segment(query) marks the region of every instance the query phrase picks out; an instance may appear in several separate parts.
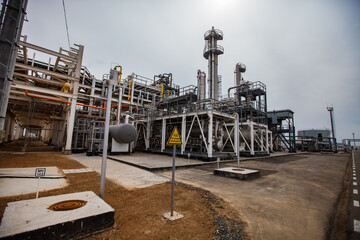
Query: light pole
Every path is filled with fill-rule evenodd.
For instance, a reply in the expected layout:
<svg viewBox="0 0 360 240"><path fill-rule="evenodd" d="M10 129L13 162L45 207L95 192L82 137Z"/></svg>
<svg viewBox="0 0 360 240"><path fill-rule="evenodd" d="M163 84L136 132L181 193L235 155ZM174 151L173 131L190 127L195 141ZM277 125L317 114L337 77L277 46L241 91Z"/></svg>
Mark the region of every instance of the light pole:
<svg viewBox="0 0 360 240"><path fill-rule="evenodd" d="M356 145L355 140L355 133L352 133L353 137L354 144L353 146L354 150Z"/></svg>
<svg viewBox="0 0 360 240"><path fill-rule="evenodd" d="M333 107L327 107L327 109L330 113L331 128L332 134L332 146L333 152L335 152L336 154L337 150L337 145L335 136L334 131L335 133L333 123Z"/></svg>

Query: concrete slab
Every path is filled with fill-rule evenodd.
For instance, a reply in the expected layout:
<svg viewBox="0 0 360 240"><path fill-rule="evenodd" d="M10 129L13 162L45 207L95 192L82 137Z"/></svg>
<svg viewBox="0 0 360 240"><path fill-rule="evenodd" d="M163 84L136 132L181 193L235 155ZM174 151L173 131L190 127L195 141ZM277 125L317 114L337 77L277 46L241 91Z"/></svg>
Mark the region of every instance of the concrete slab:
<svg viewBox="0 0 360 240"><path fill-rule="evenodd" d="M0 238L17 239L67 239L77 237L84 237L89 234L110 228L114 222L114 216L115 210L91 191L75 193L14 202L8 203L4 213L0 229ZM65 211L53 211L48 208L53 204L67 200L81 200L86 201L85 205L76 209Z"/></svg>
<svg viewBox="0 0 360 240"><path fill-rule="evenodd" d="M134 188L145 188L154 185L163 183L169 181L169 179L155 174L145 170L125 164L112 160L108 159L107 162L106 177L119 184L129 189ZM70 157L73 159L78 161L87 167L92 168L99 173L101 173L101 168L102 156L94 156L88 157L84 154L72 154Z"/></svg>
<svg viewBox="0 0 360 240"><path fill-rule="evenodd" d="M24 194L35 193L38 181L35 177L35 168L31 167L29 168L4 168L0 169L0 197L15 196ZM39 192L49 190L65 187L68 185L64 175L57 167L43 167L46 168L46 176L42 177L39 184Z"/></svg>
<svg viewBox="0 0 360 240"><path fill-rule="evenodd" d="M138 167L146 170L153 171L163 170L167 170L172 168L172 156L157 154L144 153L140 152L136 152L130 155L116 155L108 156L108 158L117 161L130 165ZM191 167L203 165L208 163L201 161L192 159L188 159L177 157L176 158L175 164L177 168L184 167Z"/></svg>
<svg viewBox="0 0 360 240"><path fill-rule="evenodd" d="M83 168L81 169L67 169L61 170L66 174L82 173L92 172L96 171L91 168Z"/></svg>
<svg viewBox="0 0 360 240"><path fill-rule="evenodd" d="M46 168L46 174L43 178L65 178L65 177L60 170L56 167L44 167L38 166L40 167L18 168L1 168L0 171L0 177L10 177L29 178L35 178L35 169L38 168Z"/></svg>
<svg viewBox="0 0 360 240"><path fill-rule="evenodd" d="M258 178L260 177L260 172L261 171L244 168L230 167L228 167L224 168L215 169L213 174L217 175L234 178L242 180L248 180Z"/></svg>
<svg viewBox="0 0 360 240"><path fill-rule="evenodd" d="M38 179L32 178L0 178L0 197L4 197L20 195L24 194L35 193L38 181ZM41 196L41 191L51 190L54 189L66 187L68 184L65 178L49 179L45 179L41 178L39 185L39 196Z"/></svg>
<svg viewBox="0 0 360 240"><path fill-rule="evenodd" d="M172 156L150 153L136 152L130 155L111 155L107 158L117 161L149 171L161 171L168 170L172 169ZM198 160L193 159L189 159L181 157L176 157L175 166L176 164L176 169L196 167L199 166L207 166L217 164L216 161L206 162ZM280 152L282 153L271 153L271 155L266 158L270 158L282 156L296 155L300 153L286 153ZM257 159L262 159L266 157L240 157L240 162L245 161ZM221 160L220 163L223 164L228 163L235 162L235 160Z"/></svg>

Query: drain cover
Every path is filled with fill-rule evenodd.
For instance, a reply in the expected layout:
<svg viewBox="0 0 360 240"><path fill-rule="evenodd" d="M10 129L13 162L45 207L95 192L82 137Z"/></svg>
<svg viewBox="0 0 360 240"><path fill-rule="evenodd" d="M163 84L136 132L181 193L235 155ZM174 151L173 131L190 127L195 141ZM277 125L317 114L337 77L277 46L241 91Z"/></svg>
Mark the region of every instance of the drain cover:
<svg viewBox="0 0 360 240"><path fill-rule="evenodd" d="M234 168L236 169L231 169L234 171L246 171L244 169Z"/></svg>
<svg viewBox="0 0 360 240"><path fill-rule="evenodd" d="M81 200L65 200L67 201L62 201L54 204L49 207L50 210L57 211L66 211L75 209L83 207L85 204L86 206L87 201Z"/></svg>

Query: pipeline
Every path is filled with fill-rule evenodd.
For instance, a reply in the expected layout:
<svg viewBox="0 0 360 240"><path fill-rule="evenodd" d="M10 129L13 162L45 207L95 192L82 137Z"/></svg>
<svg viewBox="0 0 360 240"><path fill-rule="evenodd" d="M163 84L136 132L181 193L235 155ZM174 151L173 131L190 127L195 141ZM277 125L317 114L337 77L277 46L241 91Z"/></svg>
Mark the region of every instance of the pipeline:
<svg viewBox="0 0 360 240"><path fill-rule="evenodd" d="M120 68L119 75L119 80L118 84L120 87L121 83L122 71L122 66L120 65L118 65L114 67L114 71L115 70L118 68Z"/></svg>
<svg viewBox="0 0 360 240"><path fill-rule="evenodd" d="M164 87L164 85L160 85L155 87L160 88L161 88L161 101L163 101Z"/></svg>
<svg viewBox="0 0 360 240"><path fill-rule="evenodd" d="M26 96L36 98L48 100L58 102L64 103L71 104L71 102L63 100L51 98L42 96L34 95L28 93L28 90L25 90L25 94ZM84 107L88 107L92 108L101 109L105 110L106 108L94 106L78 103L77 104L77 105L84 106Z"/></svg>
<svg viewBox="0 0 360 240"><path fill-rule="evenodd" d="M133 80L130 80L129 83L129 88L128 97L128 101L132 100L131 99L131 92Z"/></svg>

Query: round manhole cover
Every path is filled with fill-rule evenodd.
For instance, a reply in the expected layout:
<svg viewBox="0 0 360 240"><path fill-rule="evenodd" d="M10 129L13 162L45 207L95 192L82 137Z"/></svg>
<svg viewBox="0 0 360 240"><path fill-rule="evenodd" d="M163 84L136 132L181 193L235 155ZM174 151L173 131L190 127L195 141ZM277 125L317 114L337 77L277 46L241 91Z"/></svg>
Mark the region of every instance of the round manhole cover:
<svg viewBox="0 0 360 240"><path fill-rule="evenodd" d="M235 168L231 170L235 171L246 171L243 169L237 168Z"/></svg>
<svg viewBox="0 0 360 240"><path fill-rule="evenodd" d="M62 201L54 204L49 207L50 210L57 211L66 211L75 209L83 207L85 204L86 206L87 201L81 200L65 200L67 201Z"/></svg>

